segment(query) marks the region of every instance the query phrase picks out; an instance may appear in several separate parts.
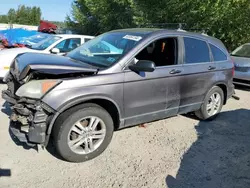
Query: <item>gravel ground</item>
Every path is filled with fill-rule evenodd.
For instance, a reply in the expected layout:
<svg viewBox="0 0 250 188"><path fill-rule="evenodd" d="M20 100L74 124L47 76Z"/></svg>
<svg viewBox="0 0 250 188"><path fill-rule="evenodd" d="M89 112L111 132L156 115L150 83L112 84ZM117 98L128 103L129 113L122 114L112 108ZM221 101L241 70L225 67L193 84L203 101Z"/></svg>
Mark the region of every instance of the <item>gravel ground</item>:
<svg viewBox="0 0 250 188"><path fill-rule="evenodd" d="M40 149L37 150L24 147L11 138L8 130L9 120L6 114L8 110L3 106L4 102L0 97L0 104L2 112L0 112L0 142L1 146L0 155L0 188L12 187L17 188L70 188L83 188L92 187L96 188L113 187L132 187L179 188L183 187L212 188L223 187L227 188L250 187L250 92L242 88L236 91L241 100L239 101L230 99L227 105L223 107L223 112L218 116L216 120L209 122L201 122L192 117L182 116L178 116L148 124L143 128L137 126L116 132L110 145L106 151L98 157L88 162L77 164L65 162L54 156L52 147L50 152ZM4 169L10 169L11 173L9 177L4 176ZM6 86L0 84L0 91Z"/></svg>

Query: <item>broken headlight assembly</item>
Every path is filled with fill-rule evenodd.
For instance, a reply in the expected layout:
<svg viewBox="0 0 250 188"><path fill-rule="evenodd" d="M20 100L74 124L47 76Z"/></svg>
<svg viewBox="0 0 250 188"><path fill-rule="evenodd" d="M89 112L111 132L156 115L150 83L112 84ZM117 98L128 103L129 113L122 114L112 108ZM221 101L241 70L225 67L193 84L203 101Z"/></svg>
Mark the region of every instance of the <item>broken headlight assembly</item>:
<svg viewBox="0 0 250 188"><path fill-rule="evenodd" d="M16 91L16 95L20 97L24 97L36 99L41 99L45 94L56 86L62 82L59 80L33 80L23 85Z"/></svg>

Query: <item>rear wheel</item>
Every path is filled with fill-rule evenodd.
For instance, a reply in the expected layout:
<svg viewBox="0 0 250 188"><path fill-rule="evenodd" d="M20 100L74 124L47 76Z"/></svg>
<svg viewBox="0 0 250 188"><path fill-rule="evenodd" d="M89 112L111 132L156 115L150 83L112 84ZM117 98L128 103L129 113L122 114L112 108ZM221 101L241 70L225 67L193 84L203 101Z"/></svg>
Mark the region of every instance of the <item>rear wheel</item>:
<svg viewBox="0 0 250 188"><path fill-rule="evenodd" d="M112 138L113 132L113 122L111 117L107 111L101 107L95 104L84 104L79 110L79 107L71 109L63 114L56 123L53 132L55 146L58 152L65 160L73 162L83 162L91 159L96 157L102 153L106 149L110 142Z"/></svg>
<svg viewBox="0 0 250 188"><path fill-rule="evenodd" d="M215 86L208 92L205 98L204 102L199 110L195 112L195 114L199 119L204 120L210 119L210 120L215 118L221 110L223 105L224 98L224 94L221 88L217 86Z"/></svg>

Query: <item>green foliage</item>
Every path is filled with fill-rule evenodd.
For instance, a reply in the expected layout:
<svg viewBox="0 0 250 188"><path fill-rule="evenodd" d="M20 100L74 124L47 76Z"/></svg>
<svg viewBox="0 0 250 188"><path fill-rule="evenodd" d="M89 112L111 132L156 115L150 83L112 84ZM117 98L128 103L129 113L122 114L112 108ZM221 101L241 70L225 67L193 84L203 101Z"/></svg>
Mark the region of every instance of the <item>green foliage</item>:
<svg viewBox="0 0 250 188"><path fill-rule="evenodd" d="M41 11L40 7L27 7L23 5L20 5L17 10L13 9L13 8L8 11L7 15L4 15L0 16L0 23L11 23L29 25L39 25L39 24L41 17Z"/></svg>
<svg viewBox="0 0 250 188"><path fill-rule="evenodd" d="M8 22L8 18L7 15L0 15L0 23L7 23Z"/></svg>
<svg viewBox="0 0 250 188"><path fill-rule="evenodd" d="M65 22L55 21L49 21L52 23L56 25L60 28L65 28L66 27Z"/></svg>
<svg viewBox="0 0 250 188"><path fill-rule="evenodd" d="M67 16L66 21L67 25L72 28L77 30L78 32L92 34L90 35L95 35L112 29L125 28L130 27L135 25L133 21L133 11L130 0L75 0L72 5L72 16Z"/></svg>
<svg viewBox="0 0 250 188"><path fill-rule="evenodd" d="M250 0L189 0L159 0L155 1L143 0L75 0L72 4L72 11L70 16L67 16L66 20L67 26L81 33L95 35L111 30L115 29L133 27L141 27L146 24L157 23L185 23L186 30L206 28L209 34L222 40L230 50L243 43L250 41L250 33L248 32L250 28Z"/></svg>

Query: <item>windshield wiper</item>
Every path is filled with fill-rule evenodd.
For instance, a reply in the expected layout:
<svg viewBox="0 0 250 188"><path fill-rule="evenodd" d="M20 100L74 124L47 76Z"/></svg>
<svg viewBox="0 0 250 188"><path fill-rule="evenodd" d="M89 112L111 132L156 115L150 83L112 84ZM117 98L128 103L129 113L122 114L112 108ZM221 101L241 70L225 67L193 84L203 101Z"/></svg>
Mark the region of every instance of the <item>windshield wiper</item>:
<svg viewBox="0 0 250 188"><path fill-rule="evenodd" d="M100 68L106 68L106 66L104 66L101 64L93 62L91 62L87 60L83 59L84 60L80 59L74 58L70 56L65 56L71 58L72 60L79 61L85 64L87 64L91 66L93 66L97 68L97 67Z"/></svg>

